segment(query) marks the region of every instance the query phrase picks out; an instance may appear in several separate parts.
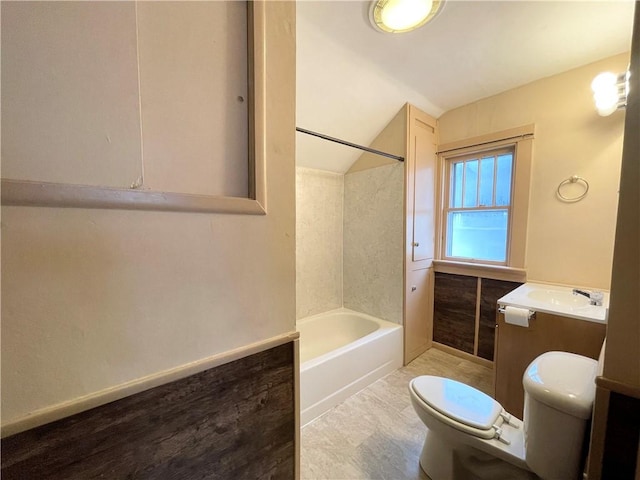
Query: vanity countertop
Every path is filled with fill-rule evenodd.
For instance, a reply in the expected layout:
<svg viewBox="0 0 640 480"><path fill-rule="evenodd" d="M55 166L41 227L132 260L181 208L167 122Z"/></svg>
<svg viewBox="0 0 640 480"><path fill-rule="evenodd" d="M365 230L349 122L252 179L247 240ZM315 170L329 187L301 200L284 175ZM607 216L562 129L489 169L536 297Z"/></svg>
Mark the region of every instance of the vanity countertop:
<svg viewBox="0 0 640 480"><path fill-rule="evenodd" d="M609 298L609 293L604 291L603 306L590 305L589 299L581 295L572 294L572 287L527 282L496 301L501 306L511 306L525 308L534 311L564 316L597 323L606 323L608 314Z"/></svg>

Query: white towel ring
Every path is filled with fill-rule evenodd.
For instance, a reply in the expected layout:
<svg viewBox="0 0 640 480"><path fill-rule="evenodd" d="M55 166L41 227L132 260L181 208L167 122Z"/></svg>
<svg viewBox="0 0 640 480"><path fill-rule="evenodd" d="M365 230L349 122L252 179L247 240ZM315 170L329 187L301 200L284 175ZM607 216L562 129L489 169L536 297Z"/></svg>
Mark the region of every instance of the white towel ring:
<svg viewBox="0 0 640 480"><path fill-rule="evenodd" d="M583 178L577 175L573 175L560 183L557 189L557 194L559 198L566 202L576 202L584 198L587 194L589 190L589 183ZM563 186L570 184L576 183L581 182L584 186L584 192L578 196L572 197L567 197L562 194L561 190Z"/></svg>

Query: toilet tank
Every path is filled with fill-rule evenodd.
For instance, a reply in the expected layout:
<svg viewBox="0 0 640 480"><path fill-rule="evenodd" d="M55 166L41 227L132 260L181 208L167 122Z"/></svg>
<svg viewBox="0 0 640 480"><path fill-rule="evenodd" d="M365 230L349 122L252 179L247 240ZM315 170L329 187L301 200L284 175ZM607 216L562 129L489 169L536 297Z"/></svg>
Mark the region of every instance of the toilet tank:
<svg viewBox="0 0 640 480"><path fill-rule="evenodd" d="M595 378L597 374L598 362L586 357L566 352L548 352L539 356L529 365L523 377L523 384L525 392L524 419L525 451L525 461L533 472L543 479L576 479L581 477L582 457L583 444L588 422L591 416L595 392Z"/></svg>

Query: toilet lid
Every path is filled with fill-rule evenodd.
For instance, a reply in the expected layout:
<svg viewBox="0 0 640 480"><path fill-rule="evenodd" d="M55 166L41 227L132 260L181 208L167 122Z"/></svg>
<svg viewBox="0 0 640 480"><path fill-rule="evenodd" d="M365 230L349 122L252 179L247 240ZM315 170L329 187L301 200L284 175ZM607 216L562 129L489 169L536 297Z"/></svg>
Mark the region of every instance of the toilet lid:
<svg viewBox="0 0 640 480"><path fill-rule="evenodd" d="M450 419L465 425L482 430L488 430L496 423L503 408L499 403L479 390L457 381L445 378L432 376L421 376L414 379L411 384L414 391L421 400L440 413Z"/></svg>

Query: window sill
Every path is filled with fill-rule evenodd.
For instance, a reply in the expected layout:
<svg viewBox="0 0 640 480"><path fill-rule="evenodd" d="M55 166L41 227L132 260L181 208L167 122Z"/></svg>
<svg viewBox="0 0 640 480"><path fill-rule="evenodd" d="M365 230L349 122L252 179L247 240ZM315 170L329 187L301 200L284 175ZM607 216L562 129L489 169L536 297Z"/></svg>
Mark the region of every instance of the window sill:
<svg viewBox="0 0 640 480"><path fill-rule="evenodd" d="M520 268L474 263L461 262L446 260L433 260L434 270L436 272L479 277L500 280L518 282L526 282L526 270Z"/></svg>

